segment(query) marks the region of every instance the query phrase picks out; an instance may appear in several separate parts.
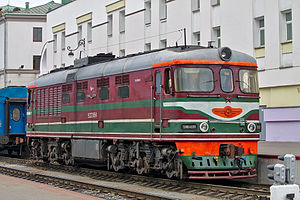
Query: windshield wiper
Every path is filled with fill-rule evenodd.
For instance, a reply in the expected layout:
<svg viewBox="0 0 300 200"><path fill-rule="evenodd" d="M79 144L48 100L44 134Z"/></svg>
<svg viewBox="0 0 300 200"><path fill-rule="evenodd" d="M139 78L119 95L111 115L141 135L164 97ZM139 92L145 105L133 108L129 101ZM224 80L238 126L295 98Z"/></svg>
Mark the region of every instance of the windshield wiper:
<svg viewBox="0 0 300 200"><path fill-rule="evenodd" d="M250 88L249 83L248 85L245 81L237 80L235 81L238 82L245 84L248 88Z"/></svg>

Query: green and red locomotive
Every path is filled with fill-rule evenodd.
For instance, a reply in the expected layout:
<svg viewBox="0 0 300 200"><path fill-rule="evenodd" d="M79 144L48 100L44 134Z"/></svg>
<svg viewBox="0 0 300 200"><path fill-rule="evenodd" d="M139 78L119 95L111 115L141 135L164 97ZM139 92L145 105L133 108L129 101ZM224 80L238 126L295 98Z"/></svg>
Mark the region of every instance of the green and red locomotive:
<svg viewBox="0 0 300 200"><path fill-rule="evenodd" d="M247 178L256 176L257 146L260 131L259 114L259 101L257 71L257 65L254 58L241 52L233 51L226 47L220 49L191 46L186 47L172 47L119 58L114 58L106 54L75 61L74 66L56 70L39 78L28 86L29 95L27 137L33 158L59 162L72 165L76 160L81 160L105 163L108 169L117 171L129 169L134 170L139 174L158 172L170 177L197 179Z"/></svg>

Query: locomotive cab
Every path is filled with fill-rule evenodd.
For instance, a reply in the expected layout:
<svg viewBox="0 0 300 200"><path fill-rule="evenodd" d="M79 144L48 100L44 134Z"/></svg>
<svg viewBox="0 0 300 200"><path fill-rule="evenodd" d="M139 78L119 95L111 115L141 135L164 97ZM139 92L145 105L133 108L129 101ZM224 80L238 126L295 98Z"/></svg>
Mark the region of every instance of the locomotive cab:
<svg viewBox="0 0 300 200"><path fill-rule="evenodd" d="M258 80L257 76L256 63L246 62L231 62L229 57L226 62L222 61L175 61L170 70L172 75L169 79L169 73L165 71L165 91L162 96L164 100L161 104L162 110L160 117L157 121L162 121L160 134L175 132L189 142L175 141L178 152L188 170L189 176L192 179L223 178L243 178L256 176L257 142L260 130L260 125L258 117ZM156 89L160 82L156 80ZM168 95L170 89L172 96Z"/></svg>

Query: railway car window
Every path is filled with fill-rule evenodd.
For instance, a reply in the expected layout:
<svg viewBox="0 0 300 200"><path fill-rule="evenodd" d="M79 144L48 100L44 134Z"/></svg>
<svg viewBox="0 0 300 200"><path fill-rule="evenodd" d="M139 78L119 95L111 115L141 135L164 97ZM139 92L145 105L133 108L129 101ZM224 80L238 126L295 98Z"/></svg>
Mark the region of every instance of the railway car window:
<svg viewBox="0 0 300 200"><path fill-rule="evenodd" d="M12 117L13 121L17 122L21 119L20 118L21 113L19 108L14 108L12 112Z"/></svg>
<svg viewBox="0 0 300 200"><path fill-rule="evenodd" d="M85 100L85 93L83 92L77 92L77 96L76 101L79 102L84 102Z"/></svg>
<svg viewBox="0 0 300 200"><path fill-rule="evenodd" d="M100 95L99 95L101 100L104 100L109 99L109 88L101 88L100 91Z"/></svg>
<svg viewBox="0 0 300 200"><path fill-rule="evenodd" d="M158 72L156 74L156 93L159 94L161 93L161 74L162 73Z"/></svg>
<svg viewBox="0 0 300 200"><path fill-rule="evenodd" d="M70 102L70 95L68 94L63 94L62 96L62 100L63 104L71 103Z"/></svg>
<svg viewBox="0 0 300 200"><path fill-rule="evenodd" d="M221 87L224 92L232 92L234 88L233 79L233 74L231 69L226 69L224 68L220 70L220 77L221 83Z"/></svg>
<svg viewBox="0 0 300 200"><path fill-rule="evenodd" d="M166 94L170 94L171 89L172 85L170 69L166 69L165 72L165 90Z"/></svg>
<svg viewBox="0 0 300 200"><path fill-rule="evenodd" d="M241 91L245 93L259 93L258 84L258 82L257 71L251 70L240 70L239 73L239 82L238 80L240 87Z"/></svg>
<svg viewBox="0 0 300 200"><path fill-rule="evenodd" d="M118 94L119 98L128 98L129 96L129 87L127 86L122 86L118 88Z"/></svg>
<svg viewBox="0 0 300 200"><path fill-rule="evenodd" d="M208 68L177 68L174 73L175 85L175 91L178 92L209 92L213 91L214 87L214 83L213 74L212 70Z"/></svg>

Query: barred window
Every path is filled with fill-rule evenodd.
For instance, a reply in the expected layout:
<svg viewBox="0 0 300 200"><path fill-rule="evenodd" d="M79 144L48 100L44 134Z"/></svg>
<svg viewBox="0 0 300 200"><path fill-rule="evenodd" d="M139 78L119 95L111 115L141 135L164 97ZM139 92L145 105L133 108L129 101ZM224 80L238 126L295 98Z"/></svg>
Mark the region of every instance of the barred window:
<svg viewBox="0 0 300 200"><path fill-rule="evenodd" d="M77 83L77 90L87 90L88 88L88 83L86 80L85 82Z"/></svg>

